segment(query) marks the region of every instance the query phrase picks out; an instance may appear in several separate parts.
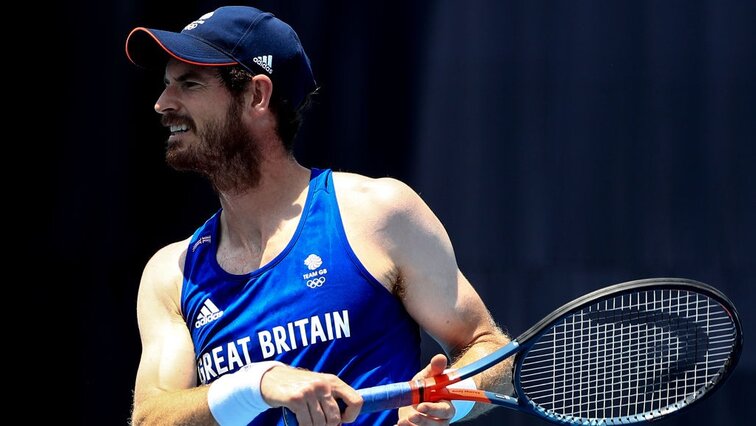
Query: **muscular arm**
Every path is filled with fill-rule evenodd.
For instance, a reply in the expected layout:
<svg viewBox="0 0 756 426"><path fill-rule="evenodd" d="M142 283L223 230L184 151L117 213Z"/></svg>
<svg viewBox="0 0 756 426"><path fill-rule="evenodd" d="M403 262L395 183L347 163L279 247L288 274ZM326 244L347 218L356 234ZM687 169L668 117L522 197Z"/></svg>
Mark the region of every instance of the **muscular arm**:
<svg viewBox="0 0 756 426"><path fill-rule="evenodd" d="M148 262L141 281L137 305L137 313L143 349L136 380L132 421L134 425L172 424L191 425L215 425L216 421L208 404L208 392L210 386L197 386L193 344L188 330L180 312L180 291L182 280L182 251L189 244L185 241L168 246L160 251ZM271 368L261 376L260 383L261 394L267 404L272 407L285 406L295 413L300 425L325 424L331 425L353 421L359 412L362 402L360 395L336 376L306 371L285 366ZM340 415L336 397L347 403L347 410ZM241 376L240 380L252 380L250 376ZM243 374L239 371L231 375Z"/></svg>
<svg viewBox="0 0 756 426"><path fill-rule="evenodd" d="M346 174L339 174L334 186L350 196L339 198L350 242L364 264L388 289L399 295L409 313L442 347L457 368L483 357L507 343L509 339L495 324L483 302L472 286L459 270L451 242L443 226L430 209L414 191L401 182L391 179L368 179ZM509 394L512 388L509 379L512 364L505 362L474 379L478 387ZM477 403L469 418L488 410L491 406ZM430 373L429 368L420 374Z"/></svg>
<svg viewBox="0 0 756 426"><path fill-rule="evenodd" d="M197 387L193 348L190 335L181 315L179 303L181 279L181 253L187 242L182 242L168 246L157 253L146 265L141 281L137 304L137 314L142 344L142 354L136 378L132 419L133 425L170 424L215 424L207 403L207 386Z"/></svg>
<svg viewBox="0 0 756 426"><path fill-rule="evenodd" d="M388 228L390 239L395 242L391 247L390 253L397 266L404 304L410 314L438 342L453 361L452 367L458 368L481 358L508 343L509 339L495 324L483 302L470 283L459 270L450 240L442 224L415 192L397 183L398 205L403 207L396 211L392 226ZM505 362L475 377L477 387L504 393L509 393L509 380L501 380L510 374L512 362ZM491 405L477 404L468 418L473 417L491 408Z"/></svg>

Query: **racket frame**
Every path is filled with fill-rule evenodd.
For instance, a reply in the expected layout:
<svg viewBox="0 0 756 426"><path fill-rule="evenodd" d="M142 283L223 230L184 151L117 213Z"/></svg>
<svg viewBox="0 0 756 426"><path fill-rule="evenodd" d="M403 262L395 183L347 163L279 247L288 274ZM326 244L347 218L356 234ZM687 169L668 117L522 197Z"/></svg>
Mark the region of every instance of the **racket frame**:
<svg viewBox="0 0 756 426"><path fill-rule="evenodd" d="M708 396L725 382L738 362L742 348L742 328L738 314L729 298L718 290L704 283L684 278L653 278L626 282L602 288L582 296L558 308L501 348L474 362L451 372L434 377L357 390L364 398L363 413L395 408L399 406L416 405L425 401L436 401L444 399L461 399L503 406L540 417L558 424L603 425L625 424L649 421L680 411L694 401L700 400ZM705 295L718 302L730 317L736 329L736 337L730 359L715 382L699 395L687 398L676 407L657 410L642 416L630 416L594 421L551 413L528 399L520 383L519 374L527 353L543 334L547 333L558 321L587 306L630 293L651 290L655 288L670 290L691 290ZM512 378L515 391L514 397L487 391L446 388L447 386L476 375L501 362L514 354Z"/></svg>

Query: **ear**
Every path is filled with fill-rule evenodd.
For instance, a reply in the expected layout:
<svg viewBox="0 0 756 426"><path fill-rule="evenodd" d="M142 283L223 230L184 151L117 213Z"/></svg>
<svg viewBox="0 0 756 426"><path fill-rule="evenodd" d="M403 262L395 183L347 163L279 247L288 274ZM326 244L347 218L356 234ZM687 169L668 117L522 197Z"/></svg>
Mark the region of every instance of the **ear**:
<svg viewBox="0 0 756 426"><path fill-rule="evenodd" d="M250 107L256 111L266 110L268 109L273 91L273 85L271 80L267 75L259 74L254 76L250 82L251 94Z"/></svg>

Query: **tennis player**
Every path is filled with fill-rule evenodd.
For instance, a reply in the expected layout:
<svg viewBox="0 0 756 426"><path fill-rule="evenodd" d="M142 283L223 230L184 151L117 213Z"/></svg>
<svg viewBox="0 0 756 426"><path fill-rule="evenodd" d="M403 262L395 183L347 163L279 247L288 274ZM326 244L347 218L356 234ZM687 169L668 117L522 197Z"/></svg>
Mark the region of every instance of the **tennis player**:
<svg viewBox="0 0 756 426"><path fill-rule="evenodd" d="M509 340L496 326L476 291L458 269L452 245L441 223L416 193L400 181L302 167L292 155L292 144L311 94L317 89L310 62L294 30L275 16L250 7L222 7L188 24L180 33L141 28L131 31L125 49L132 63L164 72L165 88L154 106L168 132L166 160L174 169L195 171L208 178L219 196L220 209L188 238L160 249L145 266L138 297L137 312L143 350L135 383L133 424L174 424L271 425L295 420L301 425L333 425L352 422L368 425L443 425L460 418L472 418L487 408L443 401L359 416L362 397L353 389L441 374L448 367L446 354L438 354L422 369L420 363L420 327L435 338L456 367L488 354ZM504 391L508 364L461 384Z"/></svg>

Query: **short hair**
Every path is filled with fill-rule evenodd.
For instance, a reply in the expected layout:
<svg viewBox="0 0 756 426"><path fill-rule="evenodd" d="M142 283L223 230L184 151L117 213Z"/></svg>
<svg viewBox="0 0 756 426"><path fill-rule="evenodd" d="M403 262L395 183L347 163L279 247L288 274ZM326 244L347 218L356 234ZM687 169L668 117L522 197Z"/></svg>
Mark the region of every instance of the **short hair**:
<svg viewBox="0 0 756 426"><path fill-rule="evenodd" d="M290 153L293 152L293 142L301 126L303 119L303 114L310 106L312 102L312 97L316 91L309 93L298 108L291 105L289 99L283 99L280 94L274 88L270 103L270 108L276 118L276 132L281 140L286 151ZM253 78L254 74L238 64L233 66L221 67L218 68L219 75L225 86L237 101L241 101L241 97L245 89L248 82Z"/></svg>

